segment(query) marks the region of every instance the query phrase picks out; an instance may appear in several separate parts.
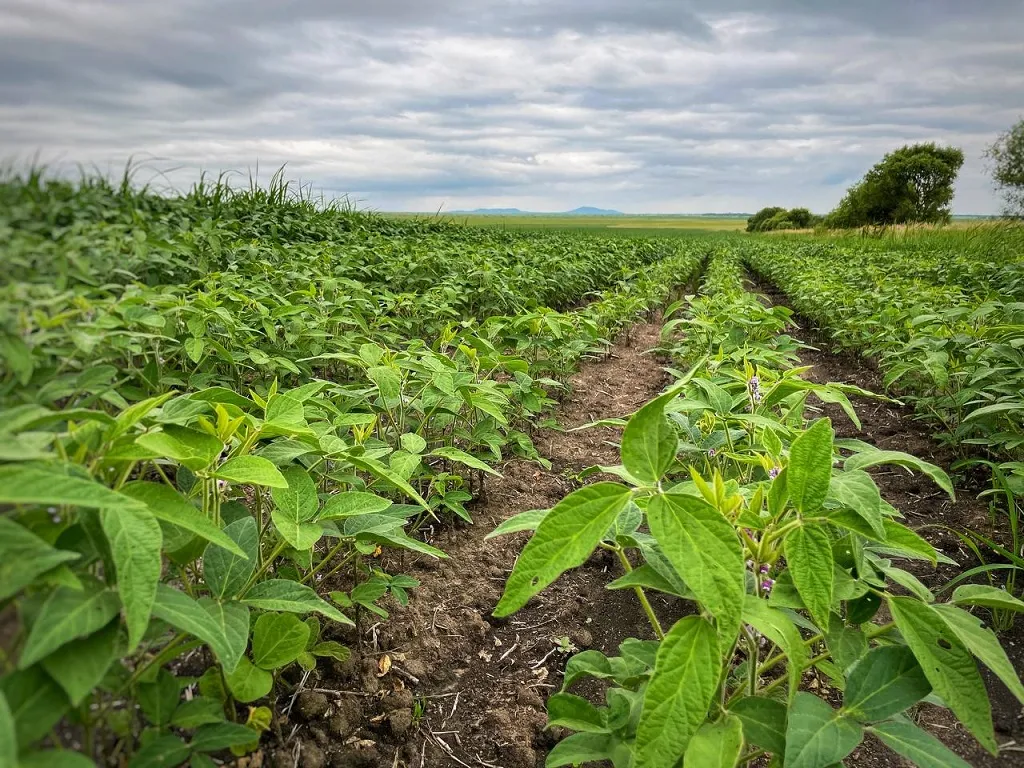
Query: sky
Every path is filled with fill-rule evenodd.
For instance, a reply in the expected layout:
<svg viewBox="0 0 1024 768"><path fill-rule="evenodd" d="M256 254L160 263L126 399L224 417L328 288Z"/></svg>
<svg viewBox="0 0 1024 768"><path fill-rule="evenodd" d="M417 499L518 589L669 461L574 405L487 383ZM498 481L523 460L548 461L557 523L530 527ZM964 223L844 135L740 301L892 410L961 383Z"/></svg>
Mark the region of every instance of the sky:
<svg viewBox="0 0 1024 768"><path fill-rule="evenodd" d="M589 204L637 213L753 211L765 205L804 206L825 213L880 156L908 142L933 141L961 146L966 156L953 206L956 213L995 213L1000 208L982 157L985 147L1024 114L1024 4L1019 0L216 0L0 0L0 158L20 166L37 157L59 173L84 165L118 175L130 157L139 164L136 179L183 188L204 171L259 171L261 179L286 162L288 176L371 209L427 211L490 207L553 211Z"/></svg>

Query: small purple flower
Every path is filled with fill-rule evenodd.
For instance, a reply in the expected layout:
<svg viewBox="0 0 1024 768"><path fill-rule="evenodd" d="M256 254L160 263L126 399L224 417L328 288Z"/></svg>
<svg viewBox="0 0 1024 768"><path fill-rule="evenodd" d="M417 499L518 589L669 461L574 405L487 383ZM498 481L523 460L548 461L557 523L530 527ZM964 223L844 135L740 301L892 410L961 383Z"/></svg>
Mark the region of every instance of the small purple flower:
<svg viewBox="0 0 1024 768"><path fill-rule="evenodd" d="M773 480L778 477L781 471L779 467L773 467L769 469L768 474L769 478Z"/></svg>
<svg viewBox="0 0 1024 768"><path fill-rule="evenodd" d="M216 482L217 490L222 493L226 492L230 487L229 482L224 480L217 480Z"/></svg>
<svg viewBox="0 0 1024 768"><path fill-rule="evenodd" d="M767 595L770 594L775 582L772 578L765 578L761 583L761 587L766 596Z"/></svg>
<svg viewBox="0 0 1024 768"><path fill-rule="evenodd" d="M758 375L753 375L748 382L748 388L752 402L759 403L761 399L760 381Z"/></svg>
<svg viewBox="0 0 1024 768"><path fill-rule="evenodd" d="M764 575L769 573L770 571L770 566L767 564L762 564L760 567L760 573Z"/></svg>

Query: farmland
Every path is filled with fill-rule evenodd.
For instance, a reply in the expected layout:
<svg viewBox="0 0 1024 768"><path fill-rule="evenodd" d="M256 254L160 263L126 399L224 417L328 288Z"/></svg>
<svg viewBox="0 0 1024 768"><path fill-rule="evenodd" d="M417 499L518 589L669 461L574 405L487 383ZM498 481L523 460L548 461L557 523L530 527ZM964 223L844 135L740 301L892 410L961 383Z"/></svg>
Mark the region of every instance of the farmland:
<svg viewBox="0 0 1024 768"><path fill-rule="evenodd" d="M317 204L282 182L241 191L209 183L172 198L88 178L75 185L32 176L5 180L0 199L0 766L121 765L555 766L594 763L641 767L890 765L1013 766L1022 733L1021 539L1019 498L1024 494L1024 265L1018 231L939 232L889 239L694 233L656 219L502 225L377 215Z"/></svg>

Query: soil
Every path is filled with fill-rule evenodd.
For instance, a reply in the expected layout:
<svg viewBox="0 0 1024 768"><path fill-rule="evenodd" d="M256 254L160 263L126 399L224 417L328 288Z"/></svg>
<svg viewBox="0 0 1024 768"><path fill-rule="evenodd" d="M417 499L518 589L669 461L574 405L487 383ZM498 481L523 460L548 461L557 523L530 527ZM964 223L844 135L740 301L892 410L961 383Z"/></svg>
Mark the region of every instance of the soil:
<svg viewBox="0 0 1024 768"><path fill-rule="evenodd" d="M590 647L612 655L626 637L653 638L645 617L633 594L603 588L621 572L607 553L598 553L580 568L565 574L508 620L490 617L528 533L484 539L500 522L522 511L550 507L582 484L577 475L588 466L618 463L618 430L610 428L565 431L599 419L627 416L662 390L669 378L648 352L657 345L660 323L636 325L606 358L585 363L571 381L572 389L558 413L559 429L544 429L533 435L539 452L553 463L550 470L518 458L501 465L502 478L487 478L486 499L470 507L476 524L438 529L427 540L451 556L442 562L425 557L381 563L391 573L405 572L421 581L406 607L388 603L389 620L361 615L358 632L341 632L337 637L356 649L351 660L308 675L281 725L290 748L266 756L269 765L351 768L539 768L562 732L546 730L545 698L559 687L567 656ZM871 470L884 496L934 545L967 568L974 563L955 535L940 526L992 532L986 503L976 500L977 487L959 488L955 503L924 478L891 468ZM917 721L977 768L1005 768L1024 764L1024 715L1018 702L994 676L983 670L992 700L998 741L1005 749L998 758L987 754L947 711L926 705L919 708ZM919 456L948 470L954 458L908 408L890 402L859 398L853 402L863 424L859 431L836 405L822 406L840 434ZM800 354L812 380L852 383L875 392L882 391L880 376L865 359L829 353L821 335L807 328L795 334L810 346ZM845 765L884 768L909 765L879 743L869 739L845 761ZM1015 668L1024 672L1024 621L1001 638ZM652 594L655 610L667 625L686 612L680 601ZM914 572L930 586L939 586L959 569L948 567L936 571L924 566ZM773 300L784 303L786 299L766 286L757 287ZM804 680L809 689L827 686L827 678ZM593 697L600 695L596 688L577 692Z"/></svg>

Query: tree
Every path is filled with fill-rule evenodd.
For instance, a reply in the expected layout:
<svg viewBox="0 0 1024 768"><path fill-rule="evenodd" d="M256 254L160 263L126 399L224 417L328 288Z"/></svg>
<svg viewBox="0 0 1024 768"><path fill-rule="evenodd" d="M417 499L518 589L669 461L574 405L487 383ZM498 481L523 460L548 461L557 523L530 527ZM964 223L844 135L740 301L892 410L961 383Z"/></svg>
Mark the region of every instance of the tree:
<svg viewBox="0 0 1024 768"><path fill-rule="evenodd" d="M964 160L963 151L954 147L941 147L933 143L905 146L888 154L868 172L862 180L850 188L841 202L826 218L826 224L831 227L850 227L912 223L940 223L948 221L954 192L953 185Z"/></svg>
<svg viewBox="0 0 1024 768"><path fill-rule="evenodd" d="M1004 212L1010 216L1024 216L1024 119L1021 119L1018 123L1001 135L986 151L986 156L990 161L994 182L1004 198Z"/></svg>
<svg viewBox="0 0 1024 768"><path fill-rule="evenodd" d="M763 208L747 219L747 224L746 231L751 232L763 231L763 225L778 213L786 213L786 209L776 206Z"/></svg>
<svg viewBox="0 0 1024 768"><path fill-rule="evenodd" d="M821 218L812 213L806 208L796 208L789 210L777 206L765 207L747 219L746 232L765 232L790 229L804 229L814 227L820 222Z"/></svg>

